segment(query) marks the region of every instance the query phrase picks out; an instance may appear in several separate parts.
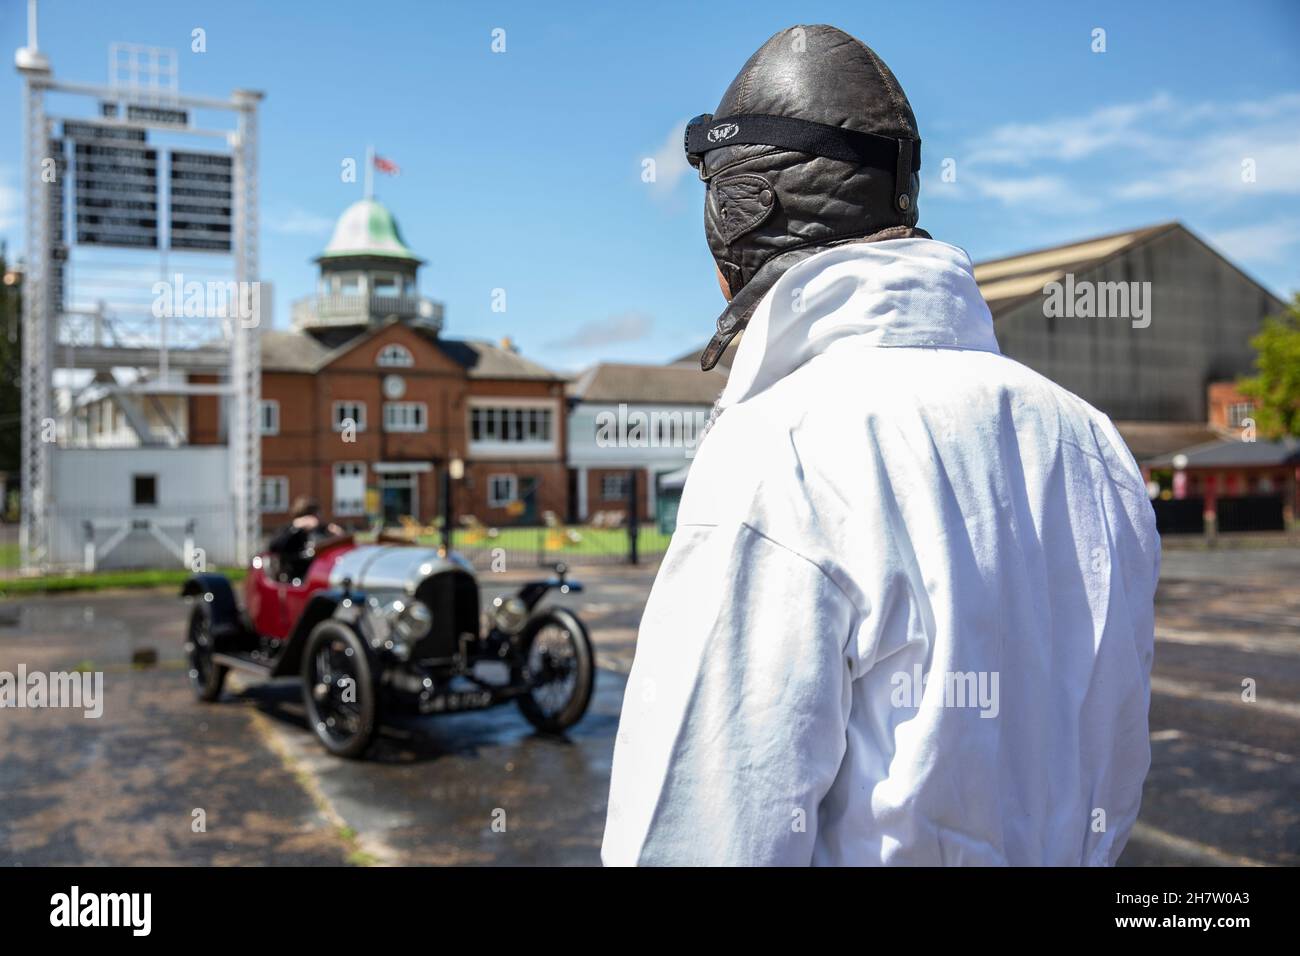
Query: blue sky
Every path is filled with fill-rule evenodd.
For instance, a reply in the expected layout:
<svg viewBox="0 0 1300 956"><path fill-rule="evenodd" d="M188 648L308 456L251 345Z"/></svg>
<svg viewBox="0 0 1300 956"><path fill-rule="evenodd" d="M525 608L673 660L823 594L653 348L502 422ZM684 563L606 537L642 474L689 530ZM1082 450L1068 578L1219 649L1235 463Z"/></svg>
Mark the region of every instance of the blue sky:
<svg viewBox="0 0 1300 956"><path fill-rule="evenodd" d="M702 232L702 186L680 158L681 124L712 109L746 58L773 32L797 22L831 22L867 41L889 63L911 100L925 143L920 225L979 259L1178 218L1281 296L1300 289L1300 3L1283 0L1216 5L1182 2L1062 4L716 2L654 4L346 2L44 0L40 40L60 79L105 82L108 42L124 40L177 48L184 91L224 95L237 86L262 89L262 273L276 284L276 325L288 324L288 303L313 289L315 255L327 242L334 219L363 189L340 179L341 162L373 145L403 169L400 178L377 177L376 195L394 209L408 243L426 259L421 291L446 303L448 336L515 339L525 354L566 371L600 360L661 361L703 343L722 304ZM0 72L0 238L21 249L20 82L12 67ZM0 47L11 52L25 40L25 2L0 0ZM191 30L206 30L207 52L190 52ZM642 160L657 158L657 182L642 182ZM944 158L955 160L956 182L939 180ZM1106 52L1091 52L1093 29L1105 29ZM491 52L493 29L505 30L506 52ZM506 312L492 311L493 289L506 289ZM1255 182L1242 182L1242 161L1254 160Z"/></svg>

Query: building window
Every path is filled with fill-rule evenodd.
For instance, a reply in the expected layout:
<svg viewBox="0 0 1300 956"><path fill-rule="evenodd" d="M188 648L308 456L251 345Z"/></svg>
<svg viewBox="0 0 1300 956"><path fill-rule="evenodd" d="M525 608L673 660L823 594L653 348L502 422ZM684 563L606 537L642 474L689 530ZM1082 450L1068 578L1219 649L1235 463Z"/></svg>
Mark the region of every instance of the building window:
<svg viewBox="0 0 1300 956"><path fill-rule="evenodd" d="M426 404L418 402L389 402L384 404L384 430L390 432L426 432L427 423Z"/></svg>
<svg viewBox="0 0 1300 956"><path fill-rule="evenodd" d="M353 422L357 432L366 431L366 406L364 402L356 401L335 401L333 405L333 429L340 432L344 430L348 421Z"/></svg>
<svg viewBox="0 0 1300 956"><path fill-rule="evenodd" d="M524 407L496 407L479 406L471 408L470 417L471 440L478 442L543 443L551 441L553 413L552 408Z"/></svg>
<svg viewBox="0 0 1300 956"><path fill-rule="evenodd" d="M344 295L359 295L364 293L365 289L364 277L363 273L357 272L348 272L339 274L338 279L339 284L337 288L340 293Z"/></svg>
<svg viewBox="0 0 1300 956"><path fill-rule="evenodd" d="M384 297L396 297L400 295L402 278L399 274L377 272L372 275L373 295Z"/></svg>
<svg viewBox="0 0 1300 956"><path fill-rule="evenodd" d="M289 489L288 478L281 476L264 476L261 481L260 502L261 511L269 513L282 513L289 511Z"/></svg>
<svg viewBox="0 0 1300 956"><path fill-rule="evenodd" d="M262 400L260 404L259 417L261 435L266 436L278 435L280 424L280 411L279 402L275 400Z"/></svg>
<svg viewBox="0 0 1300 956"><path fill-rule="evenodd" d="M366 467L363 462L337 462L334 466L334 511L337 516L355 516L365 514L365 493Z"/></svg>
<svg viewBox="0 0 1300 956"><path fill-rule="evenodd" d="M137 506L157 506L157 476L153 474L136 474L132 476L133 482L133 504Z"/></svg>
<svg viewBox="0 0 1300 956"><path fill-rule="evenodd" d="M601 496L604 501L625 501L628 496L628 476L622 473L602 476Z"/></svg>
<svg viewBox="0 0 1300 956"><path fill-rule="evenodd" d="M1227 409L1227 422L1229 427L1240 427L1245 419L1251 417L1254 407L1252 402L1239 402L1230 404Z"/></svg>
<svg viewBox="0 0 1300 956"><path fill-rule="evenodd" d="M517 477L512 474L495 474L488 477L488 507L503 507L517 499Z"/></svg>
<svg viewBox="0 0 1300 956"><path fill-rule="evenodd" d="M414 365L414 361L411 351L399 344L387 344L379 352L377 358L377 365L381 367L410 367Z"/></svg>

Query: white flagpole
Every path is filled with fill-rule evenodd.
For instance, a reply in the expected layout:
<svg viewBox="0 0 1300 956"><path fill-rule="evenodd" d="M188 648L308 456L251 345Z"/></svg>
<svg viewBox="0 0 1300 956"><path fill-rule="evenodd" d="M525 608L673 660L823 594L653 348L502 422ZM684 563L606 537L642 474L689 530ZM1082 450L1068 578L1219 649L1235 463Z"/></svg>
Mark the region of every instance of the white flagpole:
<svg viewBox="0 0 1300 956"><path fill-rule="evenodd" d="M365 199L369 200L373 199L373 179L374 157L374 149L372 145L368 145L366 153L365 178Z"/></svg>

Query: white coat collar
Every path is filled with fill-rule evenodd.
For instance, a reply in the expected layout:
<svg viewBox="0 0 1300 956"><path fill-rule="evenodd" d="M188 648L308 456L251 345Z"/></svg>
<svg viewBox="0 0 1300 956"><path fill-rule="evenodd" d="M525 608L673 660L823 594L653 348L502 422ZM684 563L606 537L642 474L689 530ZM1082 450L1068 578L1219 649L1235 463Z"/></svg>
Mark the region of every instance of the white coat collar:
<svg viewBox="0 0 1300 956"><path fill-rule="evenodd" d="M989 310L977 287L970 258L962 249L936 240L912 238L837 246L802 261L784 273L758 305L745 330L718 405L722 409L753 397L830 347L930 347L999 352Z"/></svg>

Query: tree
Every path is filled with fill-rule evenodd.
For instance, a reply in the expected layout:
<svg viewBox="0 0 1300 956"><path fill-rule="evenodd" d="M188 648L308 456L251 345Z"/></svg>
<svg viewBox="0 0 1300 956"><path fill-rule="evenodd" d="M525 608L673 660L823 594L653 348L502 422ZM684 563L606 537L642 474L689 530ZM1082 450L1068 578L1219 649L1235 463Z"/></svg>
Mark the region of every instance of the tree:
<svg viewBox="0 0 1300 956"><path fill-rule="evenodd" d="M1250 342L1256 352L1256 375L1238 381L1239 391L1254 402L1253 414L1259 435L1272 439L1289 436L1300 437L1300 293L1296 293L1286 312L1267 319L1262 329Z"/></svg>

